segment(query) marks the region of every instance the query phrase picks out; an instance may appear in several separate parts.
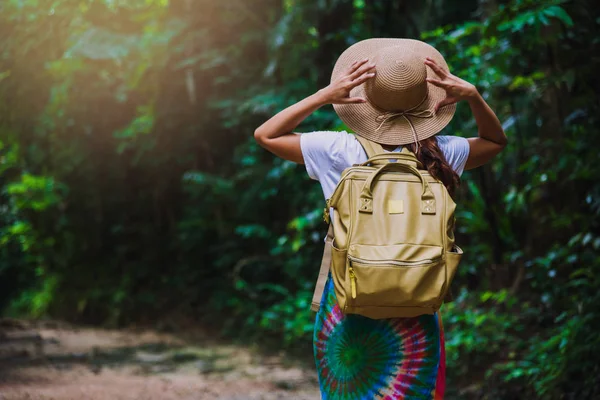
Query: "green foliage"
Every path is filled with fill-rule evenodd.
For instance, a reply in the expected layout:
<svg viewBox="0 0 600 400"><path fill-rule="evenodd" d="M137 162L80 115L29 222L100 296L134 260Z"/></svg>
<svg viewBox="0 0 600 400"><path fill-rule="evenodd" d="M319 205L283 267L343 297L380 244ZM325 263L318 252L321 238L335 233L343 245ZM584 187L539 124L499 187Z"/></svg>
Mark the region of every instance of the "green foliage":
<svg viewBox="0 0 600 400"><path fill-rule="evenodd" d="M449 335L450 353L457 352L450 360L450 374L458 378L468 374L461 360L469 360L468 369L488 366L488 372L479 385L490 398L561 398L565 395L591 399L600 392L597 382L580 378L598 367L594 357L583 357L582 348L589 354L597 354L598 346L593 334L598 318L596 294L585 289L599 285L593 274L600 264L593 245L598 227L598 214L592 206L597 195L600 170L592 161L598 149L597 105L586 102L591 92L573 77L592 71L585 55L584 33L597 28L597 22L573 24L574 15L582 22L583 1L571 8L572 15L558 2L534 1L515 1L499 7L499 11L481 23L469 22L424 34L444 53L456 74L480 85L495 107L511 140L507 149L491 166L466 174L468 182L461 199L459 214L459 235L470 238L465 264L460 273L477 288L487 290L481 297L470 291L463 300L469 309L462 308L461 302L449 307L449 326L457 326L457 333ZM469 132L474 128L467 119L456 118L452 127L459 132ZM500 295L502 300L492 307L483 304ZM493 267L483 272L480 267L487 264ZM575 338L585 338L585 346Z"/></svg>
<svg viewBox="0 0 600 400"><path fill-rule="evenodd" d="M6 186L6 192L12 200L14 206L19 210L23 210L42 211L58 203L60 198L53 177L35 176L24 173L19 181L13 182Z"/></svg>
<svg viewBox="0 0 600 400"><path fill-rule="evenodd" d="M309 181L302 167L270 156L251 139L252 132L263 120L328 83L335 57L348 45L365 37L421 37L443 52L453 73L475 84L497 113L510 140L506 150L489 165L465 173L459 196L457 240L466 251L453 289L458 298L442 309L446 333L450 398L529 399L598 398L600 299L599 295L600 197L598 78L599 60L593 56L600 28L595 3L586 0L428 1L405 6L402 2L253 0L248 2L172 1L11 0L0 5L0 238L0 306L8 315L53 316L77 321L118 325L164 317L191 317L226 328L232 335L278 337L285 346L310 345L313 326L308 306L321 255L325 225L321 222L322 194L317 184ZM474 137L478 131L467 105L462 103L445 133ZM328 106L310 116L298 130L345 129Z"/></svg>

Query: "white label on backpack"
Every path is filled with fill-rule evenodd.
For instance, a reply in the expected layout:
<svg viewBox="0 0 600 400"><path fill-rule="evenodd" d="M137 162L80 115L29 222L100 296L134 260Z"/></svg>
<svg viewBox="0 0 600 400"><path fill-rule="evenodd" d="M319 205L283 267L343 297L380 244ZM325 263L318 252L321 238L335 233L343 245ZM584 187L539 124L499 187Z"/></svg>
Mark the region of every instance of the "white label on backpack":
<svg viewBox="0 0 600 400"><path fill-rule="evenodd" d="M388 213L391 214L400 214L404 213L403 200L388 200Z"/></svg>

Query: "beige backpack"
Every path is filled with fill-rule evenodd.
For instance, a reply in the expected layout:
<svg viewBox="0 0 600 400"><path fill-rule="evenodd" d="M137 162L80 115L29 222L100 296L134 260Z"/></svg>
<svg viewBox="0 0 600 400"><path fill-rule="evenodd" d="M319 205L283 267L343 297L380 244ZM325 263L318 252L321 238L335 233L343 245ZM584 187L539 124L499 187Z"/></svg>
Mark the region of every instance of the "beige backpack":
<svg viewBox="0 0 600 400"><path fill-rule="evenodd" d="M330 267L337 300L344 314L360 314L374 319L417 316L423 314L431 314L438 310L449 292L449 287L463 253L454 243L455 204L443 184L428 173L412 152L405 148L400 152L385 153L380 145L357 136L368 156L367 162L346 168L324 211L324 218L330 225L320 272L311 307L313 311L318 311L325 283ZM330 206L333 219L329 221Z"/></svg>

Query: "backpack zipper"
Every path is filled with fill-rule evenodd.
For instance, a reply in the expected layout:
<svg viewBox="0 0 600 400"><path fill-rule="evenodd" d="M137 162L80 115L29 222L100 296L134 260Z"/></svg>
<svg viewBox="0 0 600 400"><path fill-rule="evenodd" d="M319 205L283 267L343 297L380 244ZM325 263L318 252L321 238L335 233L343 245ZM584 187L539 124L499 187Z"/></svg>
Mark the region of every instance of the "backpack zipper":
<svg viewBox="0 0 600 400"><path fill-rule="evenodd" d="M377 261L371 260L367 260L359 258L352 256L347 256L351 261L356 262L361 264L372 265L379 265L383 264L387 265L410 266L414 266L430 264L440 260L443 257L438 257L434 259L428 259L416 261L408 261L386 260Z"/></svg>
<svg viewBox="0 0 600 400"><path fill-rule="evenodd" d="M438 257L433 259L429 259L412 262L408 261L387 260L377 261L361 259L353 256L347 256L353 262L369 265L379 265L384 264L388 265L409 266L415 266L422 265L431 264L438 261L442 259L442 257ZM357 277L351 263L349 266L349 273L351 284L351 295L352 299L356 299L357 295Z"/></svg>
<svg viewBox="0 0 600 400"><path fill-rule="evenodd" d="M349 273L351 281L351 293L352 299L355 299L356 297L356 276L354 270L352 266L349 266Z"/></svg>

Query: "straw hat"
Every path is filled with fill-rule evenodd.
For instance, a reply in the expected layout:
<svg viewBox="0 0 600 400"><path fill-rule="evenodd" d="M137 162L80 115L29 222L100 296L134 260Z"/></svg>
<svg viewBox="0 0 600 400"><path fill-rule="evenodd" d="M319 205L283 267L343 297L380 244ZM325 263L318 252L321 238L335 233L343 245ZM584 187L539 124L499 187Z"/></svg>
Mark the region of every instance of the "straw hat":
<svg viewBox="0 0 600 400"><path fill-rule="evenodd" d="M369 58L376 64L376 75L352 90L349 97L364 97L368 102L356 104L334 104L334 109L345 124L357 134L378 143L388 145L401 145L419 141L437 134L451 121L456 109L456 104L448 105L434 112L435 104L446 97L445 90L427 82L426 78L440 78L433 70L424 64L425 57L430 57L440 66L448 71L448 67L443 57L434 47L421 41L409 39L377 38L360 41L344 51L335 64L331 78L332 82L346 72L354 61Z"/></svg>

